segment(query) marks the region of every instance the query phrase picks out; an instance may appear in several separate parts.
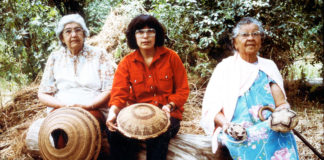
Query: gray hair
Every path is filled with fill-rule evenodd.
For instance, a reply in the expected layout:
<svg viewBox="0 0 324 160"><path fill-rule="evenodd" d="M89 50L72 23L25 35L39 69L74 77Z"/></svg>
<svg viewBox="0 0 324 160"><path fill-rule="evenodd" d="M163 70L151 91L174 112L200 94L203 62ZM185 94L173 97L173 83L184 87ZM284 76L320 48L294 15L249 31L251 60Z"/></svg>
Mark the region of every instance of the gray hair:
<svg viewBox="0 0 324 160"><path fill-rule="evenodd" d="M264 35L264 30L262 26L262 23L259 21L251 17L243 17L236 25L232 31L232 39L236 38L238 35L240 28L242 25L251 24L256 24L258 26L259 30L261 33L261 35Z"/></svg>
<svg viewBox="0 0 324 160"><path fill-rule="evenodd" d="M74 22L77 23L83 28L85 36L88 37L89 35L89 31L87 27L83 18L78 14L68 14L70 15L66 15L62 17L58 23L56 30L55 30L57 38L59 39L60 44L62 44L60 38L60 36L66 24Z"/></svg>

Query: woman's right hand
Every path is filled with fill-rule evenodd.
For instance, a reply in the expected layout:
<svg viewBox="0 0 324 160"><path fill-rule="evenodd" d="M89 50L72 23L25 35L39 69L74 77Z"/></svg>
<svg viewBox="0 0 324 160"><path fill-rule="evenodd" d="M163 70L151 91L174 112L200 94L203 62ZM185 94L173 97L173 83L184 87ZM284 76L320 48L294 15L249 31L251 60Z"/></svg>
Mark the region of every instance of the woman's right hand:
<svg viewBox="0 0 324 160"><path fill-rule="evenodd" d="M236 140L240 141L244 140L243 141L247 139L247 133L246 128L244 128L241 124L235 123L227 123L229 124L225 124L223 127L224 132L232 137Z"/></svg>
<svg viewBox="0 0 324 160"><path fill-rule="evenodd" d="M110 108L108 116L106 123L107 128L108 126L109 131L112 131L113 132L117 130L118 129L116 121L117 117L118 114L120 110L117 106L114 105Z"/></svg>

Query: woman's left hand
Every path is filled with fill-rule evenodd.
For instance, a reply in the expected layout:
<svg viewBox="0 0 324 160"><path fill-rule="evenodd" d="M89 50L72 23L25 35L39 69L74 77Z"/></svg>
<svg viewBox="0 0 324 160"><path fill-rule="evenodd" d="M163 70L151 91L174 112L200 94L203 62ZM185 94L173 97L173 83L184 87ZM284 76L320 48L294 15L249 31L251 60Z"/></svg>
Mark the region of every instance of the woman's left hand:
<svg viewBox="0 0 324 160"><path fill-rule="evenodd" d="M163 106L162 109L167 115L169 119L170 118L171 106L170 104L167 104Z"/></svg>
<svg viewBox="0 0 324 160"><path fill-rule="evenodd" d="M93 108L94 110L93 105L87 105L77 104L73 104L75 105L71 105L71 107L77 107L87 110L93 110Z"/></svg>

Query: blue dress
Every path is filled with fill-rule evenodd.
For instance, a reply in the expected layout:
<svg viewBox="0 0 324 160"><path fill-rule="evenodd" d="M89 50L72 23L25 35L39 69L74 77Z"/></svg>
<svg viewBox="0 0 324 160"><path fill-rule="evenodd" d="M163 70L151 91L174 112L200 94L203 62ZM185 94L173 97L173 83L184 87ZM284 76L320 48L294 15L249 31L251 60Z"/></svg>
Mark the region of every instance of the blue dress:
<svg viewBox="0 0 324 160"><path fill-rule="evenodd" d="M261 107L265 106L269 106L275 108L275 103L271 93L270 86L270 82L275 83L272 79L267 76L264 72L260 70L256 79L253 84L248 91L246 91L243 95L239 97L232 121L232 122L242 124L247 130L248 139L243 142L235 141L232 137L224 133L219 134L219 138L226 146L229 150L231 155L234 160L299 160L298 155L296 142L292 133L292 132L283 133L272 131L267 121L262 122L258 116L258 111ZM263 116L267 118L271 115L269 111L264 111Z"/></svg>

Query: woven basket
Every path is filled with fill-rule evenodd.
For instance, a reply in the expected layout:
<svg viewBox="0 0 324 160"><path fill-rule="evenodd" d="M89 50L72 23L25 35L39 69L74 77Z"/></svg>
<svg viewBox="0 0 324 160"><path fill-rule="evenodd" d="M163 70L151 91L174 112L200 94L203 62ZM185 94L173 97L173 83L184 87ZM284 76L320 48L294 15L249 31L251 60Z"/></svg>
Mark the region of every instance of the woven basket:
<svg viewBox="0 0 324 160"><path fill-rule="evenodd" d="M45 119L40 128L39 135L39 148L43 159L58 160L73 160L80 159L84 160L97 159L100 151L101 145L101 135L100 126L96 118L87 111L81 108L72 107L70 108L61 108L56 110L48 115ZM63 148L57 149L52 145L50 140L52 132L59 129L63 130L66 134L68 138L67 145Z"/></svg>
<svg viewBox="0 0 324 160"><path fill-rule="evenodd" d="M168 128L170 124L170 121L164 111L163 111L159 108L158 107L151 104L143 103L137 103L124 108L120 112L117 117L118 130L124 135L127 137L136 139L143 140L151 138L154 138L167 131Z"/></svg>

